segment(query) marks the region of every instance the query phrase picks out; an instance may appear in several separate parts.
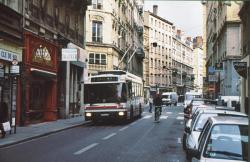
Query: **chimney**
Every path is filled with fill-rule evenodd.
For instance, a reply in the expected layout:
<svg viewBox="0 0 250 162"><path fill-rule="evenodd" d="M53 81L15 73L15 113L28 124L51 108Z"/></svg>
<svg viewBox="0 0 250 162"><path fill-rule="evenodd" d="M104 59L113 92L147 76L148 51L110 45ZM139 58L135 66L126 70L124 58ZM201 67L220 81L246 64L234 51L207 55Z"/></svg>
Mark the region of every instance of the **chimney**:
<svg viewBox="0 0 250 162"><path fill-rule="evenodd" d="M181 36L181 30L178 29L177 31L177 35L180 36Z"/></svg>
<svg viewBox="0 0 250 162"><path fill-rule="evenodd" d="M154 15L158 15L158 5L153 5L153 13Z"/></svg>
<svg viewBox="0 0 250 162"><path fill-rule="evenodd" d="M187 37L186 39L190 42L191 42L191 37Z"/></svg>

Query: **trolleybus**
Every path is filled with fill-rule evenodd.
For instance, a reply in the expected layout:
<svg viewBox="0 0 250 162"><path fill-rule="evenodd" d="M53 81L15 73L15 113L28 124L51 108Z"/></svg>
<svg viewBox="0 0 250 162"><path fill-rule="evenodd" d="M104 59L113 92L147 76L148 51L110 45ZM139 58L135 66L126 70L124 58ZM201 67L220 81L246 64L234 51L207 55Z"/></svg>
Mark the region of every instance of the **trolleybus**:
<svg viewBox="0 0 250 162"><path fill-rule="evenodd" d="M143 111L144 106L143 83L142 78L128 72L120 70L113 70L111 71L107 71L99 72L98 75L93 76L89 77L88 82L84 84L84 104L85 120L89 120L96 121L100 119L108 119L110 118L122 120L132 120L135 116L140 117Z"/></svg>

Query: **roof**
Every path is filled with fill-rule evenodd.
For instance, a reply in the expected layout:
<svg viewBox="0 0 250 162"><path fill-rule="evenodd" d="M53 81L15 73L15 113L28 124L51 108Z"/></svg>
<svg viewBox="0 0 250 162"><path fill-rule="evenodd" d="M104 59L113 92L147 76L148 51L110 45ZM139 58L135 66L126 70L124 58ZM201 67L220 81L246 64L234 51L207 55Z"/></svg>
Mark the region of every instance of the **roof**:
<svg viewBox="0 0 250 162"><path fill-rule="evenodd" d="M145 11L147 12L151 15L167 23L171 25L173 25L173 23L157 15L156 15L153 13L149 11Z"/></svg>
<svg viewBox="0 0 250 162"><path fill-rule="evenodd" d="M239 112L227 110L221 110L213 109L207 108L209 109L202 109L198 110L199 112L197 113L202 114L200 113L205 114L218 114L218 116L223 116L230 117L234 116L237 117L241 117L245 118L248 117L246 114Z"/></svg>
<svg viewBox="0 0 250 162"><path fill-rule="evenodd" d="M248 125L248 118L244 117L238 117L222 116L217 116L215 117L210 117L209 121L213 124L231 124L244 125Z"/></svg>

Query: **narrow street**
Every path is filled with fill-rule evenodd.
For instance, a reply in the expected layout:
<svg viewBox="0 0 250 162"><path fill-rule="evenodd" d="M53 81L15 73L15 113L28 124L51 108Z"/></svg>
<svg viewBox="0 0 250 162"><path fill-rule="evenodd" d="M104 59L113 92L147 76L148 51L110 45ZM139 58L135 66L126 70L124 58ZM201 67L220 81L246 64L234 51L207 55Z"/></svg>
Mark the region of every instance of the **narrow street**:
<svg viewBox="0 0 250 162"><path fill-rule="evenodd" d="M127 161L140 162L185 162L185 155L182 149L181 140L183 129L183 107L178 106L176 107L164 107L161 117L160 123L154 123L153 113L148 113L148 108L145 109L142 118L136 120L130 123L124 124L101 123L97 124L92 123L86 126L81 126L58 133L30 141L5 148L0 149L0 162L28 162L26 161L38 162L50 161L57 162L79 161L90 162L117 162L115 161L123 162Z"/></svg>

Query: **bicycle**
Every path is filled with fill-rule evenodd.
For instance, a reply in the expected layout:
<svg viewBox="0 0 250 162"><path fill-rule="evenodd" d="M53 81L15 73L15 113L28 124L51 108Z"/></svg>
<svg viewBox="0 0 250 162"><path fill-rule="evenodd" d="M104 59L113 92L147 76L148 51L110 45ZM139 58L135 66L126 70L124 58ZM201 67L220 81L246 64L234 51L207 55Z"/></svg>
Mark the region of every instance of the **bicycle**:
<svg viewBox="0 0 250 162"><path fill-rule="evenodd" d="M155 106L155 121L158 122L159 122L160 117L161 113L161 106Z"/></svg>

